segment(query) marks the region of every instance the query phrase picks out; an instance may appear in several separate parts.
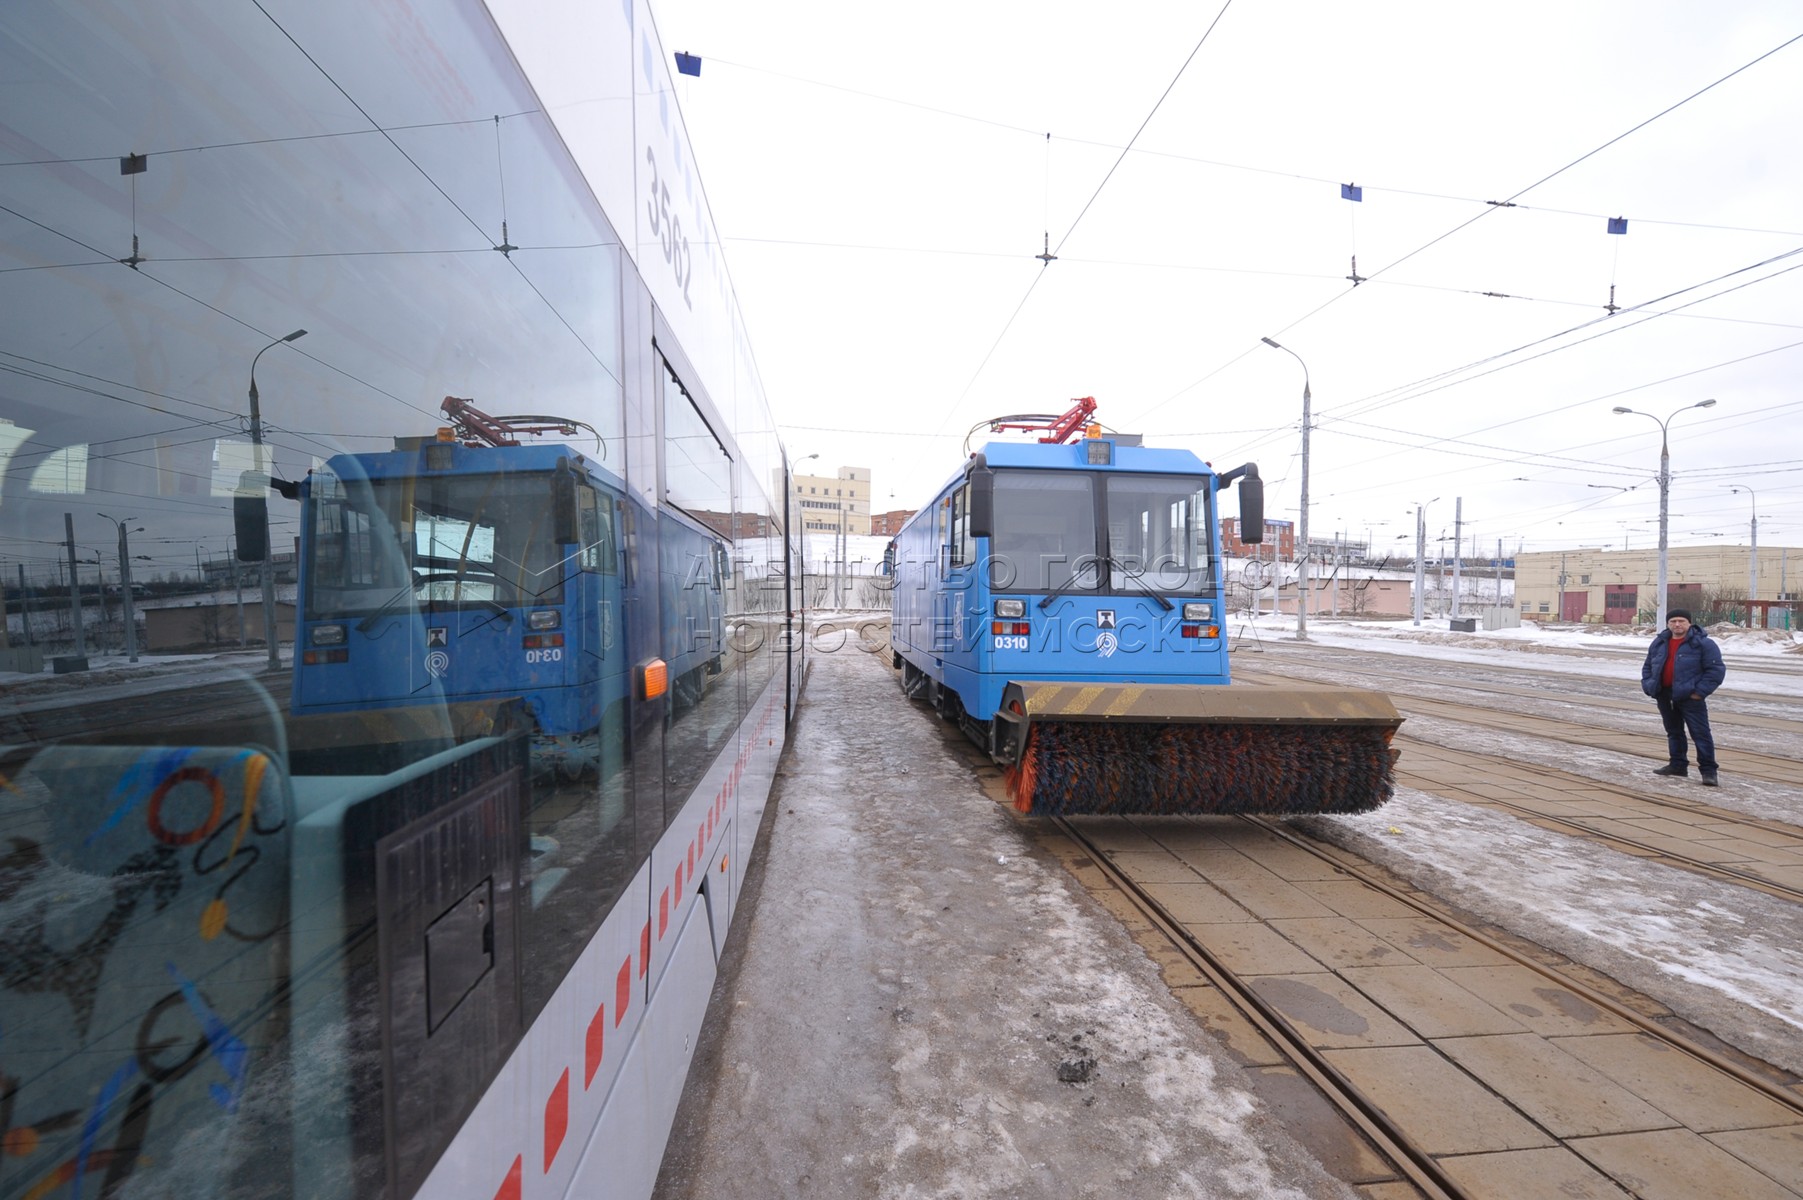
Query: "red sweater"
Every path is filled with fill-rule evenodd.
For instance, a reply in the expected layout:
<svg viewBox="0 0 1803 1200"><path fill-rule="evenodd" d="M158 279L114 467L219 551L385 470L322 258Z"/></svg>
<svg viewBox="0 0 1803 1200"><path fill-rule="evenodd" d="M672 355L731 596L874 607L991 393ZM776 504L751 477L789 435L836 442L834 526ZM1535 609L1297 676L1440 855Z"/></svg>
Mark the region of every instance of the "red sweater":
<svg viewBox="0 0 1803 1200"><path fill-rule="evenodd" d="M1674 679L1674 671L1678 648L1683 642L1683 638L1675 637L1670 640L1667 649L1667 656L1664 663L1661 680L1661 686L1669 690L1672 686Z"/></svg>

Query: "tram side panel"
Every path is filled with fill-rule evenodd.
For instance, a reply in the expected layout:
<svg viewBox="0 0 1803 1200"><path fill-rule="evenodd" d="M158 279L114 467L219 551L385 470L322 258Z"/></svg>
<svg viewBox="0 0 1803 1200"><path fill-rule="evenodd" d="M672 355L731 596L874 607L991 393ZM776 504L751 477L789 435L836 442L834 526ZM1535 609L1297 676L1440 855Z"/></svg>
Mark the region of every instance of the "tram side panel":
<svg viewBox="0 0 1803 1200"><path fill-rule="evenodd" d="M613 7L591 39L561 39L539 28L537 45L568 41L570 94L550 103L517 72L490 11L525 42L538 8L513 2L422 12L398 58L374 10L336 3L239 11L173 1L153 22L102 0L91 22L44 7L0 14L8 60L44 102L21 107L21 136L62 152L137 131L147 146L211 144L222 112L247 136L225 155L150 154L95 169L21 168L15 194L52 235L98 245L120 202L150 184L160 196L146 277L172 244L222 250L195 256L186 291L50 266L58 252L7 238L18 259L46 268L14 273L0 287L53 366L71 379L178 379L168 403L211 411L262 350L263 412L278 480L295 481L341 456L428 431L402 427L448 390L571 410L603 432L617 477L619 578L599 589L567 575L563 659L540 657L524 680L490 681L499 699L572 684L584 731L616 695L624 730L593 779L570 789L539 789L519 732L462 726L442 672L460 660L499 663L526 647L529 608L449 598L457 580L420 592L401 577L346 623L304 616L298 653L339 651L321 625L355 623L399 597L363 634L380 645L361 682L295 693L368 740L308 739L247 674L230 720L187 732L166 721L162 745L102 745L50 739L0 748L0 827L7 833L0 1040L10 1130L0 1159L0 1195L125 1193L141 1187L209 1198L646 1195L780 749L784 690L701 659L700 700L679 720L666 696L641 698L638 668L691 650L665 644L655 315L637 261L711 380L730 358L749 380L718 433L735 462L747 465L737 496L763 496L780 459L735 443L741 425L770 425L745 352L727 334L730 302L647 5ZM279 526L298 518L241 465L268 464L236 431L214 435L163 405L123 404L60 379L21 377L0 407L0 524L20 544L54 546L69 513L88 539L97 511L133 511L158 539L210 557L225 555L233 501L223 473ZM490 194L487 172L455 172L492 149L510 174L533 182L515 201L537 241L581 249L511 255L424 255L468 237L465 200ZM686 241L632 235L624 246L581 181L630 227L655 175L674 180ZM430 131L383 142L344 133L352 99L371 102L369 119L442 118ZM201 95L185 84L203 46L242 50ZM134 53L116 57L92 29L130 24ZM372 253L355 257L312 253L322 230ZM601 653L602 673L565 676L570 649ZM105 741L110 720L143 719L96 706L86 743ZM435 645L433 629L486 640L477 654ZM8 738L33 736L37 714L24 702ZM195 668L183 686L218 691L220 676ZM293 252L279 270L238 246ZM402 545L399 524L356 534ZM88 445L117 438L118 454L88 454Z"/></svg>

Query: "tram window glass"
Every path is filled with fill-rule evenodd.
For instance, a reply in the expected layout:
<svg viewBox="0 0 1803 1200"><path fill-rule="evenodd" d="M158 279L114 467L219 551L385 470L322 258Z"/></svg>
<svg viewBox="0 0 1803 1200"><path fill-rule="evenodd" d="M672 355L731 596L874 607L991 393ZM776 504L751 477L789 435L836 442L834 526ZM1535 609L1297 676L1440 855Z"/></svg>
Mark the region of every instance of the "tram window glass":
<svg viewBox="0 0 1803 1200"><path fill-rule="evenodd" d="M533 472L345 481L329 495L315 495L314 527L319 533L319 550L308 596L308 616L319 618L365 614L395 607L394 588L410 588L418 604L458 606L561 604L563 593L559 548L552 540L549 472ZM383 556L375 547L382 530L396 531L399 552Z"/></svg>
<svg viewBox="0 0 1803 1200"><path fill-rule="evenodd" d="M730 739L742 709L736 656L726 654L724 580L720 569L725 543L722 537L732 535L732 460L667 361L664 394L665 438L665 491L667 499L700 525L692 526L678 516L662 520L661 563L662 654L669 670L669 728L665 736L665 815L675 813Z"/></svg>
<svg viewBox="0 0 1803 1200"><path fill-rule="evenodd" d="M580 568L585 571L613 574L619 569L612 526L613 509L594 488L584 485L577 488L581 544L578 554Z"/></svg>
<svg viewBox="0 0 1803 1200"><path fill-rule="evenodd" d="M1094 496L1094 476L1088 473L1017 470L999 470L995 473L993 530L990 543L991 587L1038 592L1095 590L1098 582L1097 535Z"/></svg>
<svg viewBox="0 0 1803 1200"><path fill-rule="evenodd" d="M1209 498L1205 482L1193 477L1109 473L1106 477L1108 549L1111 590L1149 586L1161 592L1204 593L1213 589L1209 558Z"/></svg>
<svg viewBox="0 0 1803 1200"><path fill-rule="evenodd" d="M965 485L953 493L951 513L951 544L950 561L953 566L967 565L974 556L968 523L968 507L969 487Z"/></svg>
<svg viewBox="0 0 1803 1200"><path fill-rule="evenodd" d="M673 370L666 361L665 406L665 498L724 536L732 536L731 514L732 460Z"/></svg>

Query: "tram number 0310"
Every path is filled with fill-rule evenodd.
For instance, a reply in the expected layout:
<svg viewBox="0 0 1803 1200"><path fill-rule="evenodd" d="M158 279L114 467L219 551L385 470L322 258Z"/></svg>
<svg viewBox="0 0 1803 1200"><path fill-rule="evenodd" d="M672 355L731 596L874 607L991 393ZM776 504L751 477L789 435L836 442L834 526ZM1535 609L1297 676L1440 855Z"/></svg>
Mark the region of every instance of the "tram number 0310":
<svg viewBox="0 0 1803 1200"><path fill-rule="evenodd" d="M524 651L527 664L549 663L562 661L564 651L560 648L547 648L545 649L532 649Z"/></svg>
<svg viewBox="0 0 1803 1200"><path fill-rule="evenodd" d="M994 636L992 640L992 648L998 650L1027 650L1029 646L1029 638L1024 635L1010 635L1008 636Z"/></svg>

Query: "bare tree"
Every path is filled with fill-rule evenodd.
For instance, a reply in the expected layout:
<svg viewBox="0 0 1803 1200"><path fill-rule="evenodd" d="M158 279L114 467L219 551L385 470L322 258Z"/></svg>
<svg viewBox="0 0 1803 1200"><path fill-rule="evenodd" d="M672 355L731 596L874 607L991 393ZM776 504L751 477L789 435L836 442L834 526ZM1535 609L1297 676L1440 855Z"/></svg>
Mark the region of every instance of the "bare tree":
<svg viewBox="0 0 1803 1200"><path fill-rule="evenodd" d="M224 630L220 604L204 604L195 608L189 624L190 631L198 641L209 647L216 647L222 643Z"/></svg>

